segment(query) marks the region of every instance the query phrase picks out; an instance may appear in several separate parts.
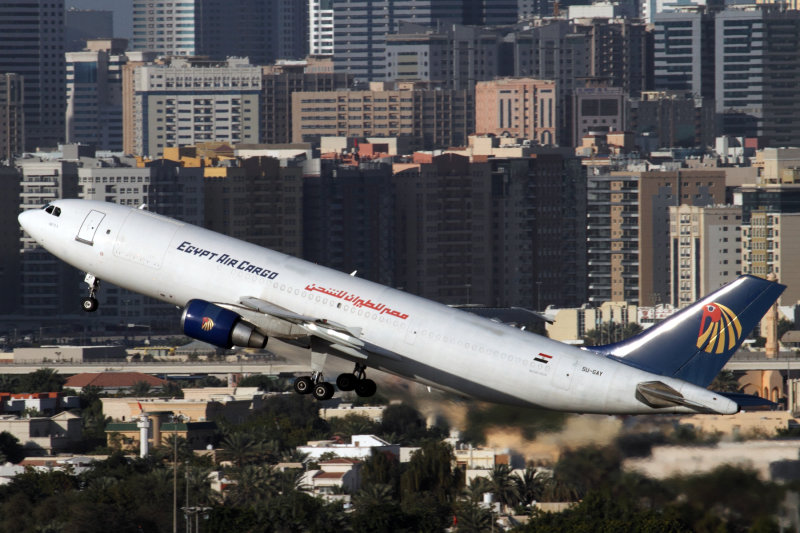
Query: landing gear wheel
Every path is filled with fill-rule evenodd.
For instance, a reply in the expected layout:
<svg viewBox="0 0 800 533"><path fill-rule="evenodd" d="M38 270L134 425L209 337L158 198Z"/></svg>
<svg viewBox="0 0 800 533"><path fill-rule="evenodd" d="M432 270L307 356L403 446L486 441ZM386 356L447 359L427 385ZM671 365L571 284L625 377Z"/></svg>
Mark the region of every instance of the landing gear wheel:
<svg viewBox="0 0 800 533"><path fill-rule="evenodd" d="M294 390L299 394L303 394L303 395L311 393L314 385L310 377L306 376L302 376L297 378L294 382Z"/></svg>
<svg viewBox="0 0 800 533"><path fill-rule="evenodd" d="M335 391L333 386L329 383L325 382L320 382L314 386L313 395L317 400L322 401L327 400L333 397Z"/></svg>
<svg viewBox="0 0 800 533"><path fill-rule="evenodd" d="M336 381L336 385L340 391L351 391L355 389L358 382L357 378L354 374L350 373L342 373L337 377Z"/></svg>
<svg viewBox="0 0 800 533"><path fill-rule="evenodd" d="M84 297L81 301L81 305L82 309L86 312L95 312L98 308L99 304L96 298L89 296L91 297Z"/></svg>
<svg viewBox="0 0 800 533"><path fill-rule="evenodd" d="M359 379L355 387L355 393L360 397L371 397L376 393L377 389L377 385L373 380L369 379Z"/></svg>

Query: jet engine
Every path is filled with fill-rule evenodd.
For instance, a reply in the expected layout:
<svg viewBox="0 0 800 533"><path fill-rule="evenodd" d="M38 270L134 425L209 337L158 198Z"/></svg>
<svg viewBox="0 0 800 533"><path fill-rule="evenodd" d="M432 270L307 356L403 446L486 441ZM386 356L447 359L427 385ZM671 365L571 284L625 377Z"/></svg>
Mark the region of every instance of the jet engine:
<svg viewBox="0 0 800 533"><path fill-rule="evenodd" d="M193 338L224 348L230 348L234 346L257 348L264 348L268 338L256 330L255 326L245 321L237 313L204 300L195 299L188 302L184 310L181 320L181 325L185 334Z"/></svg>

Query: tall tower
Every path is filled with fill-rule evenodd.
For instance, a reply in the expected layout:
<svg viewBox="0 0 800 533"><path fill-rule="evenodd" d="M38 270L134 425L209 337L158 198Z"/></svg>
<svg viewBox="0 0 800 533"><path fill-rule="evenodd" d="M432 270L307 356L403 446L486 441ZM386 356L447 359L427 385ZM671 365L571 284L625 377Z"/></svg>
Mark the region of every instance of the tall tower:
<svg viewBox="0 0 800 533"><path fill-rule="evenodd" d="M54 146L64 139L65 96L64 23L64 0L16 0L12 2L0 2L0 72L24 75L25 150L32 150L37 147Z"/></svg>

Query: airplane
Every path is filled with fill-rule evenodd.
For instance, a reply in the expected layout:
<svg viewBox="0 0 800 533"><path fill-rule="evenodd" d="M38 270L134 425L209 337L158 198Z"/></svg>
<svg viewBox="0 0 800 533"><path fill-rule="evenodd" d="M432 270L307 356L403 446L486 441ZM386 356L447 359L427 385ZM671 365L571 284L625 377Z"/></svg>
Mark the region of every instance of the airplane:
<svg viewBox="0 0 800 533"><path fill-rule="evenodd" d="M264 348L270 336L309 348L312 374L296 378L293 390L323 400L332 398L336 388L323 377L328 355L353 362L354 372L339 374L335 381L337 389L368 397L376 393L377 384L366 376L367 368L377 369L459 395L495 403L537 407L566 412L612 414L687 413L733 414L746 406L771 403L756 396L710 391L707 387L786 286L749 275L743 275L671 317L622 342L590 348L569 345L457 309L145 210L90 200L64 199L19 214L19 223L28 234L52 254L84 272L89 294L80 301L85 312L96 311L100 279L183 308L181 323L185 335L223 348L240 347Z"/></svg>

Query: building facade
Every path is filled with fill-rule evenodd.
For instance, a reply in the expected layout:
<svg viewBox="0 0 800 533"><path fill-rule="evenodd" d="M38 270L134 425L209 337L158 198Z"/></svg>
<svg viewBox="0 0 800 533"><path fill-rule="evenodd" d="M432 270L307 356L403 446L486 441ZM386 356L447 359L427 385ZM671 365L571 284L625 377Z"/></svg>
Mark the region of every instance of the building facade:
<svg viewBox="0 0 800 533"><path fill-rule="evenodd" d="M309 0L309 54L316 56L332 56L334 51L334 13L333 4L334 0Z"/></svg>
<svg viewBox="0 0 800 533"><path fill-rule="evenodd" d="M122 83L122 67L128 61L125 52L127 41L123 39L110 39L108 40L89 40L85 51L66 53L67 86L66 138L68 143L77 143L90 144L101 150L123 151Z"/></svg>
<svg viewBox="0 0 800 533"><path fill-rule="evenodd" d="M467 145L469 135L474 131L474 95L471 91L428 88L421 84L402 84L392 85L373 82L371 91L297 92L292 94L293 142L307 142L318 143L321 136L372 137L410 137L413 149L428 149Z"/></svg>
<svg viewBox="0 0 800 533"><path fill-rule="evenodd" d="M245 59L232 58L224 62L204 62L175 59L168 65L145 65L134 69L133 125L134 151L137 155L158 157L165 147L194 145L201 142L220 141L236 144L259 142L259 117L262 76L260 68L252 65Z"/></svg>
<svg viewBox="0 0 800 533"><path fill-rule="evenodd" d="M24 112L23 105L24 97L23 78L18 74L0 74L0 160L9 160L22 153L25 141L24 132Z"/></svg>
<svg viewBox="0 0 800 533"><path fill-rule="evenodd" d="M476 86L475 102L476 132L482 134L508 135L533 140L542 145L555 145L557 126L559 120L556 85L553 81L524 78L507 78L493 81L479 82Z"/></svg>
<svg viewBox="0 0 800 533"><path fill-rule="evenodd" d="M691 304L739 276L742 272L741 206L716 206L700 207L684 205L670 207L670 252L672 271L670 304L681 309Z"/></svg>
<svg viewBox="0 0 800 533"><path fill-rule="evenodd" d="M0 2L0 73L14 73L24 77L24 141L23 150L33 151L38 147L54 147L64 139L65 93L64 25L64 0L21 0L13 2Z"/></svg>

